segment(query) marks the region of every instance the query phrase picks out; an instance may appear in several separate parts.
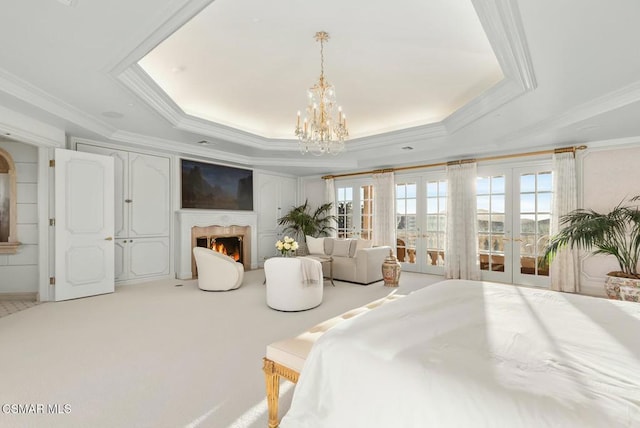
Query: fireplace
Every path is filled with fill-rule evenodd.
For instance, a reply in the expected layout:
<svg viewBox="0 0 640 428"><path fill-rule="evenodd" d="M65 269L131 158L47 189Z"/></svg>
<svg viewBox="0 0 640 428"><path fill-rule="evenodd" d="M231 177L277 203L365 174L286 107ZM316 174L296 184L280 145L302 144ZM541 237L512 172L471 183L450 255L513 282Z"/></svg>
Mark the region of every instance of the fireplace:
<svg viewBox="0 0 640 428"><path fill-rule="evenodd" d="M243 249L243 237L241 236L220 237L212 236L202 236L196 238L196 246L201 247L208 248L228 256L232 258L239 263L243 263L242 251Z"/></svg>
<svg viewBox="0 0 640 428"><path fill-rule="evenodd" d="M257 214L252 212L209 210L182 209L176 212L177 226L177 257L176 276L180 279L189 279L194 277L196 271L192 254L193 247L197 246L196 238L214 236L223 237L242 236L243 240L242 249L242 262L246 270L258 268L257 239Z"/></svg>
<svg viewBox="0 0 640 428"><path fill-rule="evenodd" d="M230 226L213 225L204 227L198 226L193 226L191 230L192 240L192 248L196 246L208 248L226 255L243 264L246 270L251 269L250 243L251 229L249 226ZM195 259L192 254L192 269L193 277L197 276L197 268L195 263Z"/></svg>

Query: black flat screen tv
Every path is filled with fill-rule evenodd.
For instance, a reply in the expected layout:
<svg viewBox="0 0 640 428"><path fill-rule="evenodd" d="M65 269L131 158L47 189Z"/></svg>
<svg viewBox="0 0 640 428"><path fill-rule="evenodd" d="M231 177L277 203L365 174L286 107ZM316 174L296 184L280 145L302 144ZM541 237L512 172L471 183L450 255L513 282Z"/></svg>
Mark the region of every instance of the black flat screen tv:
<svg viewBox="0 0 640 428"><path fill-rule="evenodd" d="M181 159L181 194L182 208L233 210L253 210L253 171L244 169L183 159Z"/></svg>

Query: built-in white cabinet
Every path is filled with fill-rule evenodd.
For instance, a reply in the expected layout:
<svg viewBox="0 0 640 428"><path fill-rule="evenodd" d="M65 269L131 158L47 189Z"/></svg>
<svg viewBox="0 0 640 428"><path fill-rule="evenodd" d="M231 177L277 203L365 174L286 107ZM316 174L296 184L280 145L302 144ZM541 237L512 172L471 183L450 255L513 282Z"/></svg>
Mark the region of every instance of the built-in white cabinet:
<svg viewBox="0 0 640 428"><path fill-rule="evenodd" d="M158 237L156 238L117 238L115 241L115 280L120 281L147 278L168 275L170 263L169 256L169 237Z"/></svg>
<svg viewBox="0 0 640 428"><path fill-rule="evenodd" d="M297 182L295 178L265 173L256 173L255 180L256 210L258 213L258 241L257 245L258 251L259 265L262 266L266 258L276 255L275 242L281 237L282 231L282 227L278 226L278 219L287 213L296 204L297 196Z"/></svg>
<svg viewBox="0 0 640 428"><path fill-rule="evenodd" d="M116 281L121 281L168 275L170 271L170 248L169 243L171 218L170 213L170 196L171 182L169 158L77 142L75 150L114 157L115 181L115 231Z"/></svg>

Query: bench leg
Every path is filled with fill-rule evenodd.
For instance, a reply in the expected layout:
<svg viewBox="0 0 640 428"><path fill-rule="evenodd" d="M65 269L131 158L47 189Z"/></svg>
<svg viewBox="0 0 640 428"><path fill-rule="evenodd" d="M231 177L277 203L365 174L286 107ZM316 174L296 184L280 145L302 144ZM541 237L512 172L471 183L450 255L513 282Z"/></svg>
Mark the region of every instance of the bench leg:
<svg viewBox="0 0 640 428"><path fill-rule="evenodd" d="M274 362L266 359L264 359L264 364L263 369L265 373L267 402L268 408L268 428L277 428L279 424L278 415L279 387L280 377L275 371Z"/></svg>

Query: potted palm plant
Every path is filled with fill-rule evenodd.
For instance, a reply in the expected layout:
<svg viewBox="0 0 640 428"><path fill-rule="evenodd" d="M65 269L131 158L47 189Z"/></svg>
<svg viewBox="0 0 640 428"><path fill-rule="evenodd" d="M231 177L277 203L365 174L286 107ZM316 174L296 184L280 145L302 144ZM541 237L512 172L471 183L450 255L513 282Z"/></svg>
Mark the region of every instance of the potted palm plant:
<svg viewBox="0 0 640 428"><path fill-rule="evenodd" d="M283 231L293 235L297 238L299 242L306 242L306 235L315 237L328 236L330 231L335 230L332 224L337 218L330 214L332 206L331 202L322 204L312 211L311 207L306 199L304 204L293 208L284 216L278 219L278 224L284 227ZM300 251L304 252L306 248L305 244Z"/></svg>
<svg viewBox="0 0 640 428"><path fill-rule="evenodd" d="M638 272L638 263L640 259L640 206L630 203L640 201L640 195L628 200L628 204L623 200L608 213L599 213L593 210L577 209L560 218L561 231L551 238L544 254L544 260L550 262L560 249L567 246L589 251L593 254L601 254L615 256L621 270L608 273L605 285L605 290L609 298L623 300L639 301L640 293L640 276Z"/></svg>

